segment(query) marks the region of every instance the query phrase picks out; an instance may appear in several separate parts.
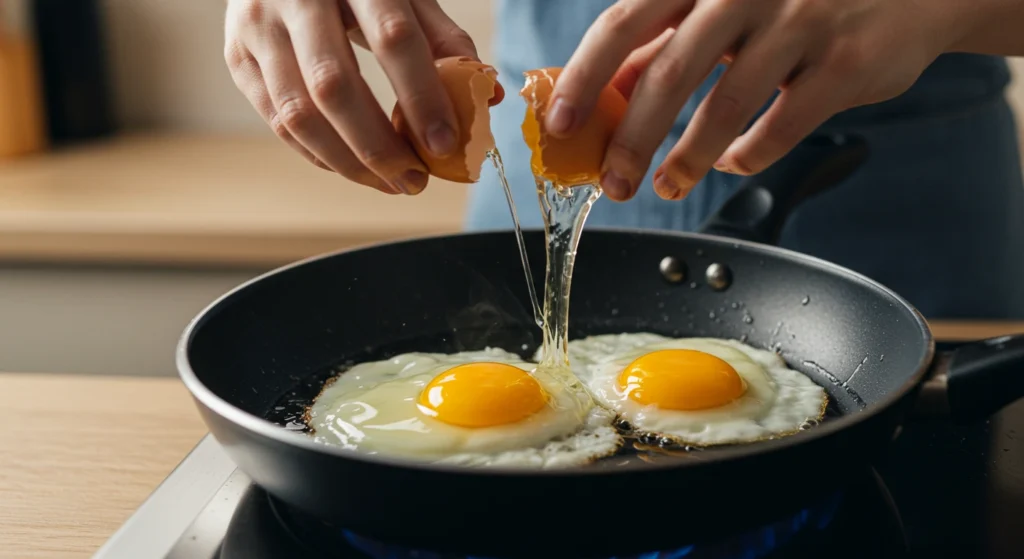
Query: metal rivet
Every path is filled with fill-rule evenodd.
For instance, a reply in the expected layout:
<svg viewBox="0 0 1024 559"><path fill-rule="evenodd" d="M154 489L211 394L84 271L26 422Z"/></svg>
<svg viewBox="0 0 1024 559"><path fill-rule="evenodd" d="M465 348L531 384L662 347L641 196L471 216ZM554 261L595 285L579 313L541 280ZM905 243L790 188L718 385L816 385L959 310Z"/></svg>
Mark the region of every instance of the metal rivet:
<svg viewBox="0 0 1024 559"><path fill-rule="evenodd" d="M667 282L675 284L685 281L687 272L685 263L676 257L666 256L660 262L659 269L663 277Z"/></svg>
<svg viewBox="0 0 1024 559"><path fill-rule="evenodd" d="M732 279L732 274L728 267L722 264L716 263L709 265L706 271L706 282L713 290L720 291L727 289L731 285Z"/></svg>

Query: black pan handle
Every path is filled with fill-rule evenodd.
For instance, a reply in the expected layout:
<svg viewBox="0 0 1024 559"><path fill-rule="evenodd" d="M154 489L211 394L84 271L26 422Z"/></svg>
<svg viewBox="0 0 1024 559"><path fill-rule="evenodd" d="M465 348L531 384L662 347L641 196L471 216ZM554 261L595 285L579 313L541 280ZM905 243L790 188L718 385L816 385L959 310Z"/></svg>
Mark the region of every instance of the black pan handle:
<svg viewBox="0 0 1024 559"><path fill-rule="evenodd" d="M805 139L785 156L765 170L742 181L731 198L702 225L699 232L768 244L777 244L783 227L790 214L800 203L840 183L856 171L867 159L869 152L867 142L863 137L851 134L815 134Z"/></svg>
<svg viewBox="0 0 1024 559"><path fill-rule="evenodd" d="M967 424L991 416L1007 405L1024 397L1024 334L987 339L964 345L947 354L941 355L934 362L931 376L924 384L918 400L918 412L926 415L947 414L957 423Z"/></svg>

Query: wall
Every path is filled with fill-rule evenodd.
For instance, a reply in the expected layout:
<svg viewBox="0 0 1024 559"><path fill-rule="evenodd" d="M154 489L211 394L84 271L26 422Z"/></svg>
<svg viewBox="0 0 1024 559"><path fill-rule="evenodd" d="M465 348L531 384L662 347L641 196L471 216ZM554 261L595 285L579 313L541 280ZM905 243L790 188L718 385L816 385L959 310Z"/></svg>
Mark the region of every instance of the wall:
<svg viewBox="0 0 1024 559"><path fill-rule="evenodd" d="M269 134L265 126L234 86L223 62L223 22L224 2L209 0L103 0L108 9L108 21L119 110L122 121L133 127L157 126L191 130L227 130ZM490 57L489 37L492 31L491 2L487 0L439 0L447 12L475 38L485 60ZM367 81L384 105L391 107L394 96L383 74L368 53L358 48L357 53ZM1017 110L1019 122L1024 122L1024 59L1015 59L1013 65L1017 77L1009 95Z"/></svg>
<svg viewBox="0 0 1024 559"><path fill-rule="evenodd" d="M269 134L267 127L234 85L224 63L223 52L223 27L225 2L212 0L101 0L105 5L118 109L122 122L131 127L161 127L186 130L240 131ZM491 2L484 0L439 0L447 13L474 37L483 60L490 58ZM382 103L390 108L396 100L388 82L371 55L357 47L357 56L367 82Z"/></svg>

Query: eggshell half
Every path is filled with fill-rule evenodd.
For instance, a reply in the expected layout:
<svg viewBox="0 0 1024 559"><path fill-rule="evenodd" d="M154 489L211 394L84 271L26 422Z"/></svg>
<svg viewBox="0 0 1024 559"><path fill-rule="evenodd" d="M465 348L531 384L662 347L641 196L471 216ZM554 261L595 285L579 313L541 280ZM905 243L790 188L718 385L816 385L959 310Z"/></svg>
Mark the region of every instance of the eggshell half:
<svg viewBox="0 0 1024 559"><path fill-rule="evenodd" d="M527 110L522 126L524 139L531 151L531 166L534 174L562 186L575 186L599 182L601 168L607 147L627 108L627 99L613 86L605 86L601 91L595 108L586 122L572 137L565 139L556 138L547 134L544 124L545 116L551 101L551 93L562 68L553 67L533 70L524 73L526 80L520 94L527 101Z"/></svg>
<svg viewBox="0 0 1024 559"><path fill-rule="evenodd" d="M443 158L435 157L412 130L399 105L395 105L392 115L392 122L397 132L409 142L433 176L458 183L473 183L479 180L481 169L489 151L494 148L495 143L490 127L489 107L502 101L503 91L497 80L497 69L469 57L447 57L435 62L442 84L447 91L455 111L459 126L459 148L450 156Z"/></svg>

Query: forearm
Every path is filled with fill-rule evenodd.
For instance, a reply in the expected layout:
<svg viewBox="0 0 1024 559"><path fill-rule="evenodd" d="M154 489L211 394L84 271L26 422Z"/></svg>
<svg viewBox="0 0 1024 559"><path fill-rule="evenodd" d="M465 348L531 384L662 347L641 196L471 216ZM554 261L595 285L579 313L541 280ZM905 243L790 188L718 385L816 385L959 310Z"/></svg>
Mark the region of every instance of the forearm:
<svg viewBox="0 0 1024 559"><path fill-rule="evenodd" d="M1024 0L940 0L949 6L951 18L953 22L953 41L946 50L950 52L965 52L1011 56L1024 56Z"/></svg>

